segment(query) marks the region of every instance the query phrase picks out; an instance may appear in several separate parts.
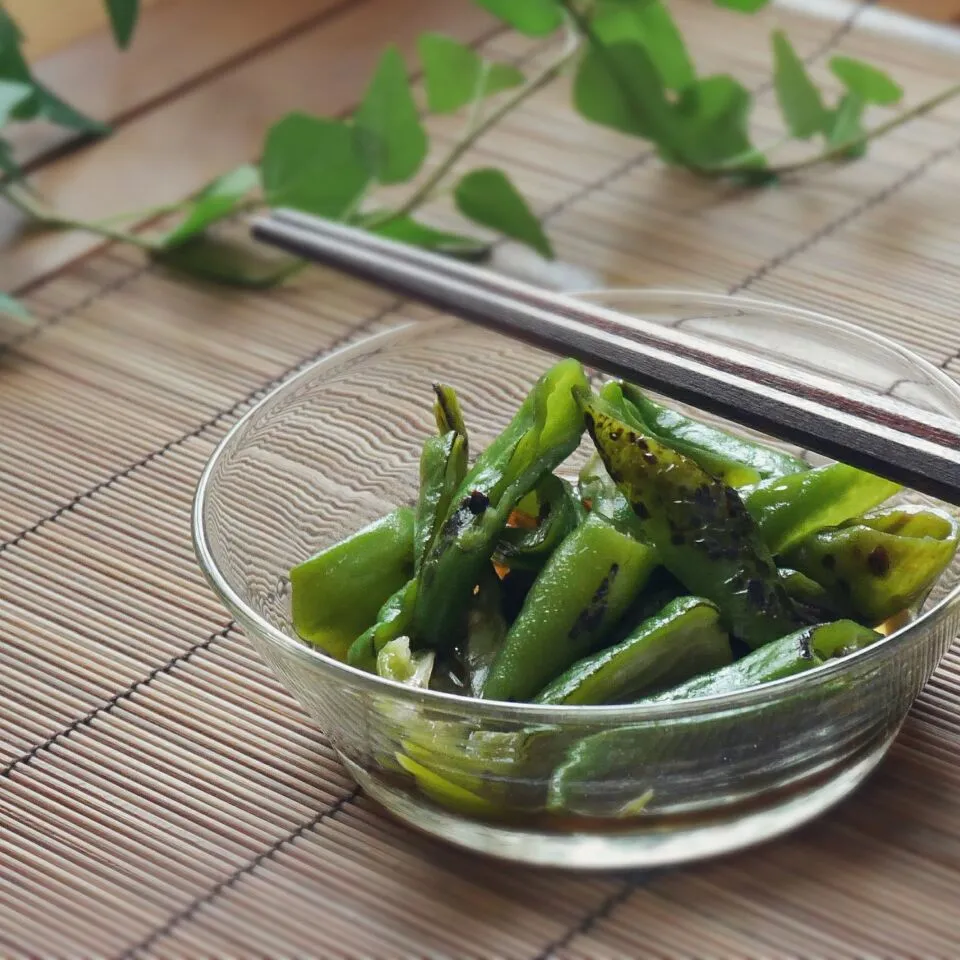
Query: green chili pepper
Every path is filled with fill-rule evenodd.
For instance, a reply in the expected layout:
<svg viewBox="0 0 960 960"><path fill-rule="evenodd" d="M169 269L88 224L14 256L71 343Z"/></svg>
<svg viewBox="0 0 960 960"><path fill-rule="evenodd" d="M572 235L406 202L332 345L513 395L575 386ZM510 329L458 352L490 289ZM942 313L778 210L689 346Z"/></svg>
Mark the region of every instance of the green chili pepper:
<svg viewBox="0 0 960 960"><path fill-rule="evenodd" d="M622 381L605 384L599 395L611 405L613 411L624 412L620 419L696 462L707 472L734 487L755 483L763 479L799 473L809 469L809 465L801 459L756 442L750 441L687 417L672 409L654 402L633 384Z"/></svg>
<svg viewBox="0 0 960 960"><path fill-rule="evenodd" d="M810 534L824 527L836 525L873 508L899 491L900 485L841 463L837 463L788 476L764 481L742 491L744 502L757 523L764 540L773 554L780 554Z"/></svg>
<svg viewBox="0 0 960 960"><path fill-rule="evenodd" d="M784 585L795 606L810 624L822 623L843 616L843 612L833 600L829 592L822 586L804 574L790 568L781 568L779 572L781 581Z"/></svg>
<svg viewBox="0 0 960 960"><path fill-rule="evenodd" d="M415 567L419 569L438 533L440 526L446 517L455 494L464 480L468 464L468 439L465 425L456 395L452 388L437 383L434 387L436 395L434 411L439 435L427 439L421 453L419 494L414 523Z"/></svg>
<svg viewBox="0 0 960 960"><path fill-rule="evenodd" d="M640 789L636 779L648 772L651 786L657 790L657 758L667 757L673 765L685 760L704 778L712 772L703 768L702 757L706 745L713 741L718 756L723 755L725 739L734 735L742 714L733 710L718 714L634 724L588 736L573 745L553 773L548 790L548 810L596 816L620 815ZM808 671L830 659L860 649L880 639L880 635L852 621L840 621L802 629L754 651L738 661L639 702L653 704L731 693ZM791 726L802 722L804 711L802 698L791 705L778 703L769 715L770 722Z"/></svg>
<svg viewBox="0 0 960 960"><path fill-rule="evenodd" d="M958 524L953 517L934 510L911 506L902 506L867 514L837 526L822 530L807 538L785 554L785 561L821 585L839 609L867 622L878 624L912 606L924 596L953 559L958 546Z"/></svg>
<svg viewBox="0 0 960 960"><path fill-rule="evenodd" d="M350 646L374 621L383 603L412 577L414 564L413 547L414 514L409 508L401 507L379 520L292 568L290 572L292 619L294 629L300 637L338 659L344 659Z"/></svg>
<svg viewBox="0 0 960 960"><path fill-rule="evenodd" d="M425 645L440 648L452 645L461 634L470 595L490 557L515 505L549 472L559 465L578 445L582 431L582 419L572 393L573 387L586 387L586 375L576 360L563 360L541 377L509 425L478 458L456 493L441 528L420 569L418 594L414 614L414 638Z"/></svg>
<svg viewBox="0 0 960 960"><path fill-rule="evenodd" d="M387 599L378 613L375 622L351 644L347 653L347 662L351 665L373 672L376 670L377 655L391 641L400 637L409 635L417 593L417 579L411 579Z"/></svg>
<svg viewBox="0 0 960 960"><path fill-rule="evenodd" d="M644 702L666 702L718 695L732 692L793 675L820 665L828 660L868 645L879 639L879 634L851 620L841 620L830 623L807 627L772 642L729 665L699 676L660 694L647 698Z"/></svg>
<svg viewBox="0 0 960 960"><path fill-rule="evenodd" d="M754 649L793 631L802 623L778 577L776 566L753 521L736 491L709 474L691 460L611 416L603 402L580 395L588 428L611 476L627 497L665 566L683 583L691 594L712 600L720 609L723 622L734 636Z"/></svg>
<svg viewBox="0 0 960 960"><path fill-rule="evenodd" d="M377 653L376 664L376 671L379 676L415 687L426 688L429 684L435 656L433 651L411 653L409 637L403 636L390 641Z"/></svg>
<svg viewBox="0 0 960 960"><path fill-rule="evenodd" d="M537 526L533 528L509 527L503 531L494 553L494 560L511 569L540 570L549 556L559 544L586 516L586 511L570 484L551 473L545 476L535 490L534 507L537 511Z"/></svg>
<svg viewBox="0 0 960 960"><path fill-rule="evenodd" d="M571 533L553 553L533 585L494 662L483 689L484 698L500 700L526 700L536 695L547 683L579 659L594 650L631 604L657 563L655 550L617 531L600 516L591 516Z"/></svg>
<svg viewBox="0 0 960 960"><path fill-rule="evenodd" d="M582 501L591 514L602 516L621 532L642 540L641 523L624 495L610 477L599 454L594 452L580 471L578 479L578 489Z"/></svg>
<svg viewBox="0 0 960 960"><path fill-rule="evenodd" d="M652 688L674 684L731 662L732 656L727 634L719 625L719 612L714 604L700 598L682 597L671 602L657 615L646 620L619 644L578 662L544 689L534 700L539 704L596 704L625 702Z"/></svg>

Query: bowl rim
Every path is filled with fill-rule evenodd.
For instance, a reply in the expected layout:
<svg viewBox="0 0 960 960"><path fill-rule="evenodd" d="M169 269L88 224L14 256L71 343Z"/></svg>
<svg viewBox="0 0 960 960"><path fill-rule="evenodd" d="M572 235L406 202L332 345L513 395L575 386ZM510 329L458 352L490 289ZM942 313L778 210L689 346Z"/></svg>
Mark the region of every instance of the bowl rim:
<svg viewBox="0 0 960 960"><path fill-rule="evenodd" d="M416 688L366 672L332 657L272 625L242 599L216 564L205 526L205 506L213 475L221 457L229 450L235 437L265 408L290 393L327 366L339 363L345 356L362 353L418 334L426 326L465 323L445 314L435 318L414 320L338 347L293 374L262 397L228 430L208 459L197 482L192 506L191 527L193 546L202 574L242 629L325 672L331 677L374 695L381 694L413 705L496 720L554 724L614 722L618 724L683 719L771 704L795 693L818 686L859 666L894 656L898 648L948 615L960 602L960 582L937 604L906 625L865 648L801 673L738 691L673 702L588 705L556 705L488 700ZM666 301L693 306L738 306L829 327L881 346L916 365L960 401L960 385L934 365L911 350L881 334L819 312L759 298L682 289L622 287L569 290L566 295L611 302L621 298L652 305Z"/></svg>

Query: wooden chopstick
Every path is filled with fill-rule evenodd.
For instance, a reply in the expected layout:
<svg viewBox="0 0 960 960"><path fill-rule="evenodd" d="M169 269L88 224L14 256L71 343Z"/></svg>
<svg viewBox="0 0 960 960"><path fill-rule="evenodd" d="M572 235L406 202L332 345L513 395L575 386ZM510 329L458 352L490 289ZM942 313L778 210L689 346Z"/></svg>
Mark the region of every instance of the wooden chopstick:
<svg viewBox="0 0 960 960"><path fill-rule="evenodd" d="M774 357L760 355L535 286L339 224L293 211L280 210L254 220L253 235L259 240L553 352L574 357L614 375L779 438L883 476L960 506L960 423L890 397L874 395L860 385L793 368Z"/></svg>

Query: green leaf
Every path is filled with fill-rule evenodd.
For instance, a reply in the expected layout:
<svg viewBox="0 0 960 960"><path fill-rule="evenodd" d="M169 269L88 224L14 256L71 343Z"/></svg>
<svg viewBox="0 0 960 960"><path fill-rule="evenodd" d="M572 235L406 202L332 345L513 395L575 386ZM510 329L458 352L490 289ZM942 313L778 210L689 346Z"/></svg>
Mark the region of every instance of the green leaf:
<svg viewBox="0 0 960 960"><path fill-rule="evenodd" d="M126 49L131 41L139 16L139 0L105 0L112 30L117 45L122 49Z"/></svg>
<svg viewBox="0 0 960 960"><path fill-rule="evenodd" d="M768 4L771 0L714 0L714 3L718 6L744 13L753 13L758 11Z"/></svg>
<svg viewBox="0 0 960 960"><path fill-rule="evenodd" d="M354 118L358 149L371 176L384 184L405 182L415 175L426 157L428 143L411 92L405 64L398 50L391 45L382 55L376 73Z"/></svg>
<svg viewBox="0 0 960 960"><path fill-rule="evenodd" d="M167 249L182 243L235 211L240 203L259 185L259 170L253 165L245 164L215 179L194 198L185 217L162 241Z"/></svg>
<svg viewBox="0 0 960 960"><path fill-rule="evenodd" d="M21 81L0 80L0 126L6 125L14 111L28 98L33 94L33 88L28 84Z"/></svg>
<svg viewBox="0 0 960 960"><path fill-rule="evenodd" d="M333 219L341 218L357 205L369 185L370 176L357 150L353 127L342 121L315 117L300 113L290 113L268 130L261 163L261 174L266 202L273 207L287 206Z"/></svg>
<svg viewBox="0 0 960 960"><path fill-rule="evenodd" d="M748 120L752 96L738 81L727 75L716 75L702 79L683 93L677 105L683 135L683 145L680 150L681 159L691 165L709 167L737 158L743 158L742 163L752 168L764 166L764 158L753 149L748 132Z"/></svg>
<svg viewBox="0 0 960 960"><path fill-rule="evenodd" d="M275 286L303 267L306 263L298 258L270 256L261 248L227 239L203 235L193 237L176 247L155 253L152 258L170 268L203 279L249 289L263 289Z"/></svg>
<svg viewBox="0 0 960 960"><path fill-rule="evenodd" d="M778 30L772 34L775 65L774 85L780 109L790 133L797 138L805 140L828 129L830 121L829 111L825 108L819 91L809 76L805 67L784 33Z"/></svg>
<svg viewBox="0 0 960 960"><path fill-rule="evenodd" d="M451 113L476 100L522 84L525 80L522 72L514 66L485 60L469 47L440 34L428 33L419 37L418 48L423 67L429 109L436 113Z"/></svg>
<svg viewBox="0 0 960 960"><path fill-rule="evenodd" d="M474 0L477 4L525 35L537 37L547 35L561 26L564 18L562 6L557 0Z"/></svg>
<svg viewBox="0 0 960 960"><path fill-rule="evenodd" d="M361 224L375 234L415 246L461 259L476 261L484 259L489 252L489 244L475 238L442 231L419 222L406 215L386 218L390 215L380 212L369 216Z"/></svg>
<svg viewBox="0 0 960 960"><path fill-rule="evenodd" d="M634 43L621 42L610 45L591 46L584 54L575 76L573 94L575 108L588 120L626 133L655 141L669 147L676 146L675 120L672 105L668 102L661 77L645 48Z"/></svg>
<svg viewBox="0 0 960 960"><path fill-rule="evenodd" d="M888 105L900 101L903 95L903 89L885 72L862 61L847 57L838 56L832 58L829 63L830 69L849 91L858 95L864 102L882 105Z"/></svg>
<svg viewBox="0 0 960 960"><path fill-rule="evenodd" d="M107 128L104 124L86 116L62 101L56 94L33 77L20 49L23 37L16 24L5 10L0 5L0 79L25 84L31 88L31 93L11 109L8 119L25 121L42 118L53 123L91 133L104 133Z"/></svg>
<svg viewBox="0 0 960 960"><path fill-rule="evenodd" d="M622 42L642 45L653 62L666 88L680 92L695 81L695 72L681 33L665 5L659 0L637 3L625 3L621 0L601 0L592 21L593 33L608 46Z"/></svg>
<svg viewBox="0 0 960 960"><path fill-rule="evenodd" d="M0 313L21 321L28 321L32 319L30 312L22 303L6 293L0 292Z"/></svg>
<svg viewBox="0 0 960 960"><path fill-rule="evenodd" d="M462 178L455 189L455 201L459 210L474 222L490 228L529 246L546 258L552 259L554 255L551 245L538 220L525 201L505 174L495 169L489 168L473 171Z"/></svg>
<svg viewBox="0 0 960 960"><path fill-rule="evenodd" d="M831 124L827 136L829 146L836 147L862 136L864 129L861 122L865 104L864 100L856 93L850 91L843 98L831 117ZM854 159L863 155L867 149L866 141L855 145L844 151L843 158Z"/></svg>

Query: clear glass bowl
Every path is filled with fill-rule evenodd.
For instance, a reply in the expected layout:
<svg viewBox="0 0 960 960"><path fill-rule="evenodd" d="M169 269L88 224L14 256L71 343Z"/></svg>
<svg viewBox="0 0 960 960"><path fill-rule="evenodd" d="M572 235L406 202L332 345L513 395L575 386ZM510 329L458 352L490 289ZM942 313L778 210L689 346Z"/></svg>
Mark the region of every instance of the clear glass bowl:
<svg viewBox="0 0 960 960"><path fill-rule="evenodd" d="M296 639L289 620L288 568L416 496L420 446L432 428L432 383L439 378L456 387L464 405L474 451L482 448L510 417L530 385L556 357L460 321L447 319L410 325L341 350L307 369L263 400L236 425L213 455L198 486L194 520L195 545L204 573L264 659L318 723L360 785L401 820L462 846L522 862L580 868L651 867L719 854L775 836L814 817L854 789L883 757L913 701L958 631L958 564L951 567L908 625L864 651L790 679L714 699L653 706L552 707L487 702L402 687L337 662ZM583 294L628 313L697 331L705 337L785 358L814 373L831 375L947 415L960 416L960 387L935 368L892 342L830 318L751 300L668 292L620 290ZM912 492L901 495L910 502L931 502Z"/></svg>

